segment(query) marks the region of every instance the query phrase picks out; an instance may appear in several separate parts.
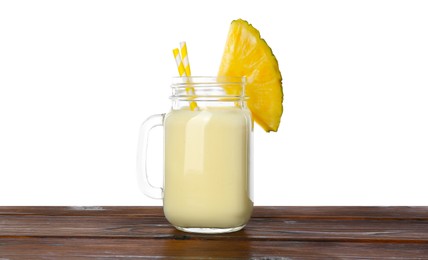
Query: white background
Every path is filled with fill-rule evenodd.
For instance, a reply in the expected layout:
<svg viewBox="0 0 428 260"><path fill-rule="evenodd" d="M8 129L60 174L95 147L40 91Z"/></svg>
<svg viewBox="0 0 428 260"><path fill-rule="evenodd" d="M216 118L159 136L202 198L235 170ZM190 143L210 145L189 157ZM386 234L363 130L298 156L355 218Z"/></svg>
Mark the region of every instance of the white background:
<svg viewBox="0 0 428 260"><path fill-rule="evenodd" d="M259 30L277 57L283 77L284 93L284 113L279 132L266 134L258 125L255 130L255 205L428 205L428 4L424 1L344 1L154 1L74 1L0 1L0 205L160 205L161 201L147 199L138 189L135 170L137 136L140 124L149 115L169 111L170 77L178 75L171 51L183 40L187 40L193 75L216 75L230 22L238 18L246 19ZM155 166L161 160L152 158L153 175L160 174ZM152 137L161 139L159 130ZM158 147L162 140L152 140ZM152 146L154 155L160 153Z"/></svg>

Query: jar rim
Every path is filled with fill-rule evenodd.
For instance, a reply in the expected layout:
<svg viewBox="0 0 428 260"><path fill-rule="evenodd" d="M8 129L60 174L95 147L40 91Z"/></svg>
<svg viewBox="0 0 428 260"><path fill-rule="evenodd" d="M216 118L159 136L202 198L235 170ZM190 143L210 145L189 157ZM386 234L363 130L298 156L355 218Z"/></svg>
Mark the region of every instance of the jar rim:
<svg viewBox="0 0 428 260"><path fill-rule="evenodd" d="M228 84L243 84L245 85L247 81L245 76L241 77L237 76L186 76L182 77L176 76L177 77L172 77L172 82L171 87L175 87L180 86L191 84L194 86L203 85Z"/></svg>
<svg viewBox="0 0 428 260"><path fill-rule="evenodd" d="M192 76L190 77L173 77L173 82L171 86L172 94L170 97L173 100L183 100L206 101L237 101L241 100L245 102L248 98L245 94L246 77L214 76Z"/></svg>

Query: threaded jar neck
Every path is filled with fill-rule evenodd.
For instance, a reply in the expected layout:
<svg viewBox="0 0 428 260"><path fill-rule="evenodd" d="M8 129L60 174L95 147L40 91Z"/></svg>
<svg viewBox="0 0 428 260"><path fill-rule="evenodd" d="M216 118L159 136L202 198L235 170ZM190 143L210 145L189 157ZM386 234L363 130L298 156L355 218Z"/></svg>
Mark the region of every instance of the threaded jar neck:
<svg viewBox="0 0 428 260"><path fill-rule="evenodd" d="M245 94L245 87L246 81L245 77L213 77L193 76L191 77L174 77L172 81L171 88L172 93L171 98L173 105L173 109L179 109L188 106L192 102L196 102L196 106L200 108L214 106L236 106L245 107L247 98Z"/></svg>

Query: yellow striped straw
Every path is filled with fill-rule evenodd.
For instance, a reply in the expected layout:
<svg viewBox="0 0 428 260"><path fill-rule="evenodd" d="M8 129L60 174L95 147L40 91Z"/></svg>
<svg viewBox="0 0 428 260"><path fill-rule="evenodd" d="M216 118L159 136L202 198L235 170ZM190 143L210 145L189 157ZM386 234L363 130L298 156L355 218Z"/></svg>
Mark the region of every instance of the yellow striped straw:
<svg viewBox="0 0 428 260"><path fill-rule="evenodd" d="M183 65L179 51L178 47L172 50L174 51L173 52L174 56L177 66L180 78L186 76L184 65Z"/></svg>
<svg viewBox="0 0 428 260"><path fill-rule="evenodd" d="M185 41L181 42L180 41L181 55L182 59L184 68L185 70L186 76L190 77L191 76L190 65L188 57L187 46Z"/></svg>
<svg viewBox="0 0 428 260"><path fill-rule="evenodd" d="M190 75L190 66L188 60L187 52L187 48L185 42L184 43L184 53L183 50L183 45L182 47L182 51L181 55L178 48L173 49L173 52L174 56L177 66L180 78L181 77L189 77ZM191 86L185 89L187 93L194 96L194 90ZM195 101L191 101L190 104L190 109L194 111L196 107L197 109L197 105ZM182 60L181 56L186 57L185 58L187 66L184 66L183 59Z"/></svg>

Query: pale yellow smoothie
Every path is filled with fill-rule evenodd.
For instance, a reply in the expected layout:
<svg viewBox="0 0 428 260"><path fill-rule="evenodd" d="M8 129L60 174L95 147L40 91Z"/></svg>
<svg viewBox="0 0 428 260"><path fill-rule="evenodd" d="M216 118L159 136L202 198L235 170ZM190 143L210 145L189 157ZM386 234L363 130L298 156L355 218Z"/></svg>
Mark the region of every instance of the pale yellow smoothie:
<svg viewBox="0 0 428 260"><path fill-rule="evenodd" d="M252 210L253 204L250 186L251 148L251 125L249 111L234 107L217 107L192 111L188 109L173 110L165 117L165 170L164 193L164 213L169 222L175 226L186 228L226 228L242 226L249 220Z"/></svg>

